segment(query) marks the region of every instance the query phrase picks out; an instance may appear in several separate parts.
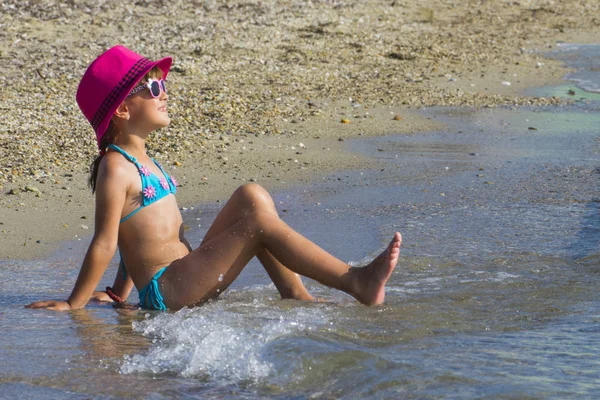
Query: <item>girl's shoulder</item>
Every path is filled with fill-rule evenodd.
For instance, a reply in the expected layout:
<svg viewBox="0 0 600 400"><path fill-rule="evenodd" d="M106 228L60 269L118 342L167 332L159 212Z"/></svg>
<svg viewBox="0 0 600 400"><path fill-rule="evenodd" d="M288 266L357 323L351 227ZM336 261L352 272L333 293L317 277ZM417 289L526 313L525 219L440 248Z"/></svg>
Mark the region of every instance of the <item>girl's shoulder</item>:
<svg viewBox="0 0 600 400"><path fill-rule="evenodd" d="M137 167L132 163L120 154L116 152L107 152L104 156L99 167L99 176L112 177L121 179L131 177L137 176Z"/></svg>

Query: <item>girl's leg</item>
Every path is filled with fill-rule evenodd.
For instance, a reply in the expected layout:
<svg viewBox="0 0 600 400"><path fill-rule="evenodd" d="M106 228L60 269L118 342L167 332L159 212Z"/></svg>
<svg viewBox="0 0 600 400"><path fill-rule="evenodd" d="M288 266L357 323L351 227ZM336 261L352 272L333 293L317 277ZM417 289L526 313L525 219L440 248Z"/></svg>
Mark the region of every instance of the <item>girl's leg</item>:
<svg viewBox="0 0 600 400"><path fill-rule="evenodd" d="M250 183L239 187L233 194L221 211L219 213L203 239L202 244L207 242L236 223L241 219L249 215L254 212L267 212L277 216L277 212L273 200L267 191L258 184ZM280 263L269 251L265 249L256 255L259 260L264 267L283 299L289 298L301 300L312 300L312 296L308 292L304 286L300 277Z"/></svg>
<svg viewBox="0 0 600 400"><path fill-rule="evenodd" d="M175 309L196 304L217 296L231 284L251 258L266 249L279 261L293 271L318 281L328 286L342 290L366 305L380 304L384 299L385 294L384 287L397 263L401 239L400 234L396 233L386 250L369 265L362 268L352 268L340 260L334 257L292 229L275 215L265 212L256 212L245 217L217 235L183 258L171 264L161 279L161 289L168 308Z"/></svg>

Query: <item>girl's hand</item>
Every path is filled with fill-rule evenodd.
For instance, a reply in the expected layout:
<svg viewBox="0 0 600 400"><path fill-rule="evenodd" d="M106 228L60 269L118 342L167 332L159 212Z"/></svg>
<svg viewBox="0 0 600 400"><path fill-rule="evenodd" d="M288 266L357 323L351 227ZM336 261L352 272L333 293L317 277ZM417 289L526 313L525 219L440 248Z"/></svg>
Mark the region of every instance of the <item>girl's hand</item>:
<svg viewBox="0 0 600 400"><path fill-rule="evenodd" d="M113 301L108 294L104 291L95 291L90 299L91 301L106 302L112 303Z"/></svg>
<svg viewBox="0 0 600 400"><path fill-rule="evenodd" d="M40 301L32 303L26 306L26 308L31 308L36 309L43 308L56 311L67 311L71 310L71 306L68 302L62 301L48 300L50 301Z"/></svg>

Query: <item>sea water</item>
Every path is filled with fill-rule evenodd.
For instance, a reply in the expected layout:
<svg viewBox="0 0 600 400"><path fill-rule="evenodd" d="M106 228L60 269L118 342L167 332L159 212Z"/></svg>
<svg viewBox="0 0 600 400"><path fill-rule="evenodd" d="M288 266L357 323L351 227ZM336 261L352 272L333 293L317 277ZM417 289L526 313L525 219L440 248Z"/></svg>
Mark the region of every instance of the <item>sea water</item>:
<svg viewBox="0 0 600 400"><path fill-rule="evenodd" d="M423 114L446 125L442 131L350 141L347 148L379 160L377 169L347 171L316 177L313 184L273 193L281 218L322 247L354 265L362 265L383 249L396 230L403 232L401 260L389 283L385 305L367 308L345 295L305 279L309 291L323 302L282 301L258 262L252 262L222 298L200 307L167 313L119 309L91 303L86 309L68 313L23 309L23 305L38 299L68 297L86 249L85 241L67 243L48 259L31 261L11 260L1 262L0 321L0 397L59 398L377 398L594 398L600 391L600 234L599 103L591 96L574 96L567 91L580 81L553 88L539 88L574 100L571 105L532 109L428 109ZM213 204L183 211L186 225L207 227L219 210ZM584 46L552 57L598 56L600 47ZM192 244L200 243L204 229L191 229L187 233ZM113 276L107 274L100 286L111 284Z"/></svg>

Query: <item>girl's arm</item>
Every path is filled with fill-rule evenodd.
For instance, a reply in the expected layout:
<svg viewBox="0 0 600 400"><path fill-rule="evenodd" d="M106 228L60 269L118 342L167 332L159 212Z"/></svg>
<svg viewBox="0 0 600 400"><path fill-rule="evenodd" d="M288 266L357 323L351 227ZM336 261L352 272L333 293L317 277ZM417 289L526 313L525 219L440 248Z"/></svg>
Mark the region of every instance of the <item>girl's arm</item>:
<svg viewBox="0 0 600 400"><path fill-rule="evenodd" d="M114 294L122 299L126 300L129 296L130 293L133 288L134 284L129 275L123 272L121 264L117 270L114 282L111 288ZM92 296L91 300L99 301L104 302L113 302L113 301L106 291L95 291Z"/></svg>
<svg viewBox="0 0 600 400"><path fill-rule="evenodd" d="M96 188L95 233L85 257L74 288L67 302L59 301L45 301L32 303L27 307L34 308L46 308L54 310L66 310L83 308L88 302L104 273L117 248L118 232L120 219L126 197L127 189L126 170L117 163L106 158L100 166ZM123 282L122 290L126 290L127 282Z"/></svg>
<svg viewBox="0 0 600 400"><path fill-rule="evenodd" d="M126 300L129 296L130 293L133 288L134 284L129 274L124 275L119 267L112 288L112 292L116 295L122 299Z"/></svg>

